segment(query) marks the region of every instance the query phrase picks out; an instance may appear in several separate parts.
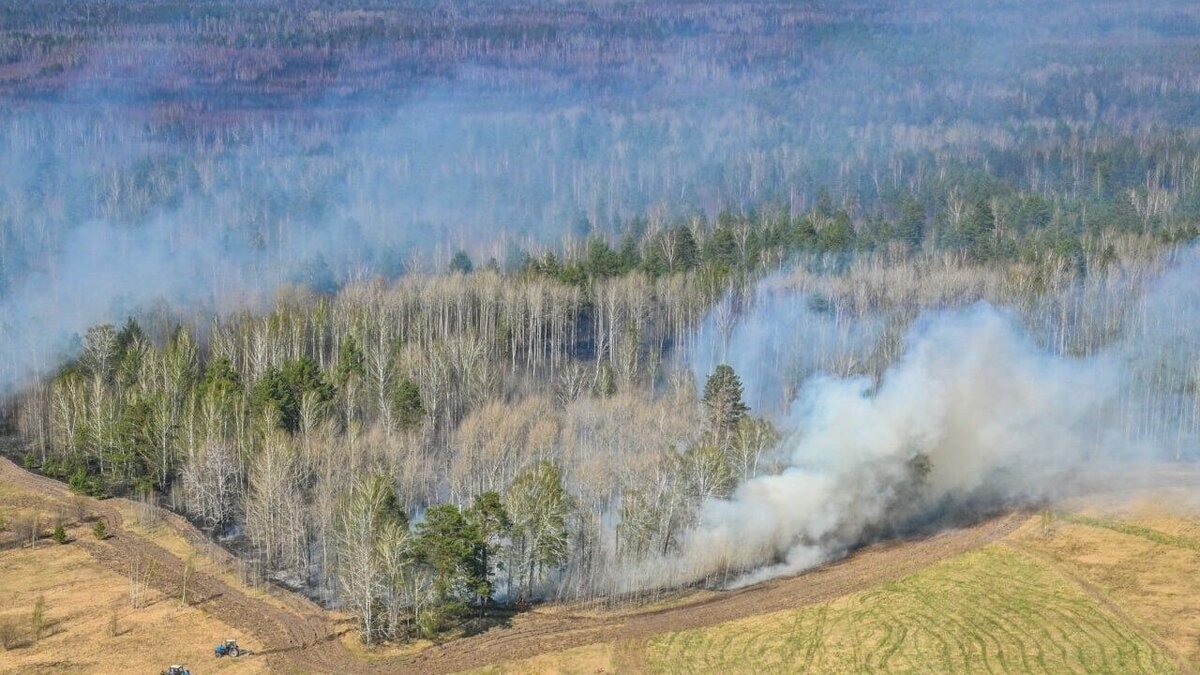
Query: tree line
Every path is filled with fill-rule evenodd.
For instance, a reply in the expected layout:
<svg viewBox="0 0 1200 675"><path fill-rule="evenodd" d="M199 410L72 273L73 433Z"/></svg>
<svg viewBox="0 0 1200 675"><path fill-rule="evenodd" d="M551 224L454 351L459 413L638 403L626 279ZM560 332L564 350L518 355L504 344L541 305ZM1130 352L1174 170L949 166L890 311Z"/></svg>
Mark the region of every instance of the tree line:
<svg viewBox="0 0 1200 675"><path fill-rule="evenodd" d="M527 267L510 272L482 269L353 284L331 295L298 288L280 293L273 310L179 323L152 314L87 331L77 358L18 396L13 417L27 444L26 463L88 494L156 494L228 543L258 572L353 611L367 640L435 634L492 602L554 597L621 599L628 570L673 552L706 499L729 496L741 481L775 470L780 434L765 417L750 415L743 376L724 362L739 345L726 332L759 303L755 281L784 251L760 252L758 264L712 275L713 230L696 237L698 264L656 276L637 264L600 273L589 259L610 260L597 244L577 263L587 276L581 285ZM926 251L861 252L847 260L797 252L783 283L807 303L795 313L832 324L836 340L790 344L773 363L745 366L765 413L777 412L797 394L792 388L771 403L763 388L802 381L815 372L878 377L900 352L900 336L922 311L984 300L1016 308L1038 338L1060 353L1089 354L1142 327L1138 293L1178 250L1155 236L1112 232L1085 243L1080 261L1051 247L1033 258L1008 261ZM1158 362L1144 371L1156 384L1145 408L1144 429L1169 431L1196 406L1191 370ZM698 387L693 366L707 349L715 364ZM661 243L659 233L638 240L640 257Z"/></svg>

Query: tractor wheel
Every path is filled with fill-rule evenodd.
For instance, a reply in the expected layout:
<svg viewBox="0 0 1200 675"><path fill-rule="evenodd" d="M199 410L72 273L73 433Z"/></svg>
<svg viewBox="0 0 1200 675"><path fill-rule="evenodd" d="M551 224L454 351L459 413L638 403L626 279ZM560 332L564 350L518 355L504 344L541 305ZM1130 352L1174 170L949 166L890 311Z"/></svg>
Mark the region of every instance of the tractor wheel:
<svg viewBox="0 0 1200 675"><path fill-rule="evenodd" d="M229 655L235 658L240 656L241 652L239 648L238 647L234 647L230 649Z"/></svg>

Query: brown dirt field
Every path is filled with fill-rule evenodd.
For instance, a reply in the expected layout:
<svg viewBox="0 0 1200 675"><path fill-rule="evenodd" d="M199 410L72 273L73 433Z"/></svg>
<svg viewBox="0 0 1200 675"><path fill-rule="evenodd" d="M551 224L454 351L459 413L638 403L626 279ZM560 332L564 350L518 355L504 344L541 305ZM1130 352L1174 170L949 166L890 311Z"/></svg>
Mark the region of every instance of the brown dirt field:
<svg viewBox="0 0 1200 675"><path fill-rule="evenodd" d="M970 528L944 532L922 539L866 548L849 558L796 577L775 580L735 591L702 594L700 600L635 614L598 614L578 615L562 611L533 611L516 615L510 624L410 654L372 658L357 657L339 640L350 628L312 603L289 593L268 588L269 599L228 577L235 564L228 554L210 545L204 535L180 517L160 510L160 517L177 536L216 560L197 567L190 586L199 608L232 628L256 653L253 659L265 658L271 672L375 673L380 672L448 673L475 668L502 661L529 658L602 642L635 643L657 634L712 625L769 612L822 602L903 577L931 564L979 548L1016 530L1028 519L1028 514L1015 514L990 520ZM178 597L185 562L133 525L125 526L127 515L136 506L125 499L89 500L91 512L105 519L113 536L105 542L78 538L78 546L115 574L124 576L134 560L156 569L151 585L166 596ZM75 499L62 483L28 473L8 460L0 460L0 482L66 505Z"/></svg>

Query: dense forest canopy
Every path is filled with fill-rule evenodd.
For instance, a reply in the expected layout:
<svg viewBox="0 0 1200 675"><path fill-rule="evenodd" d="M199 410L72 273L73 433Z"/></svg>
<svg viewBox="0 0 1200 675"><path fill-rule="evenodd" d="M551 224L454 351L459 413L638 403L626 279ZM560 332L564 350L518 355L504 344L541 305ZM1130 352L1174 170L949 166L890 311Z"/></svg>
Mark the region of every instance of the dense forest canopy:
<svg viewBox="0 0 1200 675"><path fill-rule="evenodd" d="M1195 458L1200 427L1200 301L1192 242L1200 219L1200 10L1188 2L487 2L0 2L0 388L26 464L91 495L134 493L179 509L244 558L252 571L353 611L367 640L434 634L486 603L560 597L634 601L678 584L735 582L761 568L792 571L957 512L976 513L1051 496L1096 457Z"/></svg>

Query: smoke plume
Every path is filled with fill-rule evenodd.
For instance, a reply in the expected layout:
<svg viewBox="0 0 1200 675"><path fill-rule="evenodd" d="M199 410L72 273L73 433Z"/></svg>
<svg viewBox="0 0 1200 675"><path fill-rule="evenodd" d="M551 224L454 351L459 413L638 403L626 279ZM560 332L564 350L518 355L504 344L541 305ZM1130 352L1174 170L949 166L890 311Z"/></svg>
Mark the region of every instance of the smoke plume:
<svg viewBox="0 0 1200 675"><path fill-rule="evenodd" d="M1190 250L1135 303L1135 309L1122 318L1124 335L1091 357L1074 357L1055 352L1034 337L1018 313L982 301L966 308L932 310L914 323L905 341L904 354L877 379L805 373L799 394L780 423L789 431L780 449L783 471L748 479L727 499L711 499L702 504L697 524L684 535L678 556L648 564L638 577L684 583L707 580L739 585L806 569L840 556L873 539L1069 496L1086 481L1092 484L1113 463L1179 456L1178 446L1194 447L1196 437L1192 399L1183 393L1200 358L1195 339L1197 251ZM749 364L761 357L782 364L781 339L762 340L755 324L798 326L805 320L778 316L781 307L790 307L797 317L812 317L804 296L786 304L775 290L732 330L724 349ZM747 391L756 391L756 369L751 368ZM1113 294L1137 293L1136 289L1116 285Z"/></svg>

